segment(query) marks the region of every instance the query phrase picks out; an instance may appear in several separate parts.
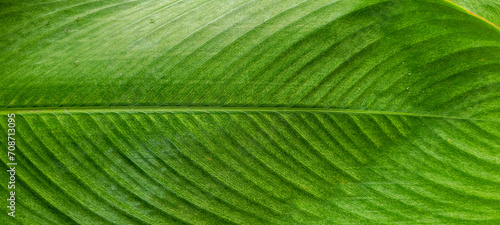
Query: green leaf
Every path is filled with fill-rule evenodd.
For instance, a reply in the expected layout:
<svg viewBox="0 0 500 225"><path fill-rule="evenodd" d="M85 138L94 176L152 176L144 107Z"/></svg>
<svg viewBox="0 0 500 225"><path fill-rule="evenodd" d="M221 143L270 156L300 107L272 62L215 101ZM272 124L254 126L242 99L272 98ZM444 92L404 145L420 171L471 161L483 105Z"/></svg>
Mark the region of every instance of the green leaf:
<svg viewBox="0 0 500 225"><path fill-rule="evenodd" d="M254 1L244 0L224 1L96 1L2 1L0 15L0 138L2 169L6 171L15 166L16 175L0 172L0 197L7 200L15 190L15 218L8 215L10 201L3 201L0 224L362 224L366 223L499 224L500 217L500 38L498 1L414 1L382 0ZM9 160L9 127L15 126L15 159ZM7 187L13 176L16 189Z"/></svg>

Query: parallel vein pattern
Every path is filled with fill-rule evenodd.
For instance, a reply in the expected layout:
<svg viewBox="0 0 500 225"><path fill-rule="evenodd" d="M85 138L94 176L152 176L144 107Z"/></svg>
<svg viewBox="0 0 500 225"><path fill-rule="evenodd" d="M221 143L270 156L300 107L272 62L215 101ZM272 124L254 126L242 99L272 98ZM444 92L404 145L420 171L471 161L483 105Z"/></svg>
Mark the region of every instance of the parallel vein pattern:
<svg viewBox="0 0 500 225"><path fill-rule="evenodd" d="M13 6L2 13L6 25L2 48L6 53L0 59L5 68L0 79L4 85L0 95L0 107L117 106L137 105L150 106L258 106L341 108L423 113L481 118L498 118L499 72L500 68L499 29L447 1L420 1L416 2L383 0L375 1L244 1L164 1L160 3L149 1L123 1L81 2L62 7L57 3L48 3L43 7L23 5L38 15L17 25L11 15L20 16Z"/></svg>
<svg viewBox="0 0 500 225"><path fill-rule="evenodd" d="M0 140L7 136L7 113L16 112L17 218L8 218L6 207L1 207L0 224L368 224L379 223L400 224L500 224L500 33L497 0L457 2L429 0L410 1L396 0L202 0L136 1L132 0L18 1L3 0L0 7ZM0 197L7 200L10 189L0 184ZM8 158L0 156L2 170L8 170ZM9 181L8 173L0 173L0 182ZM7 146L7 142L1 141L2 156Z"/></svg>
<svg viewBox="0 0 500 225"><path fill-rule="evenodd" d="M500 146L500 122L466 121L448 119L385 115L354 115L333 113L215 112L210 113L196 112L151 113L114 113L28 114L19 118L19 147L23 163L18 173L22 174L21 196L34 196L19 198L21 213L45 206L42 215L22 213L26 221L41 217L49 221L73 221L77 223L188 224L320 224L331 223L352 224L381 222L400 223L451 223L470 221L493 223L499 222L500 183L498 150ZM472 131L479 131L483 135L476 136Z"/></svg>

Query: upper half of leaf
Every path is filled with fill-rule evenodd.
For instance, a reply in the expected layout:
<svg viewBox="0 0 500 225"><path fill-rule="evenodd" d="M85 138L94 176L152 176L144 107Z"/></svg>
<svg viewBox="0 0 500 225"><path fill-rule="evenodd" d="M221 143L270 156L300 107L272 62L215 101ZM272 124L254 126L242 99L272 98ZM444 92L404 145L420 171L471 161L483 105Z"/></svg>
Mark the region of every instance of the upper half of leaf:
<svg viewBox="0 0 500 225"><path fill-rule="evenodd" d="M0 57L0 107L32 108L37 107L127 106L218 106L331 108L388 111L474 118L497 119L500 114L500 29L448 1L349 0L297 1L102 1L98 2L83 0L72 2L27 2L3 3L0 15L0 49L2 53Z"/></svg>

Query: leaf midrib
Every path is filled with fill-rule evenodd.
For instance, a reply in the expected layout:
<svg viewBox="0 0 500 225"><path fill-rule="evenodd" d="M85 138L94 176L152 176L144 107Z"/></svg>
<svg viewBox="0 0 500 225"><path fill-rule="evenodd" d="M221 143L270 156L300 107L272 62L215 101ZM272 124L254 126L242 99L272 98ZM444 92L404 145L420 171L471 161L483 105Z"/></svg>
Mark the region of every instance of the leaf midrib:
<svg viewBox="0 0 500 225"><path fill-rule="evenodd" d="M431 114L400 112L387 111L351 109L327 108L288 107L235 107L213 106L86 106L84 107L41 107L19 108L0 108L0 115L13 113L18 114L58 114L81 113L103 113L142 112L229 112L241 112L245 113L250 112L266 112L289 113L301 112L320 113L358 114L373 115L387 115L398 116L421 117L459 120L480 121L487 121L498 122L498 120L490 119L472 118L455 116L451 116Z"/></svg>

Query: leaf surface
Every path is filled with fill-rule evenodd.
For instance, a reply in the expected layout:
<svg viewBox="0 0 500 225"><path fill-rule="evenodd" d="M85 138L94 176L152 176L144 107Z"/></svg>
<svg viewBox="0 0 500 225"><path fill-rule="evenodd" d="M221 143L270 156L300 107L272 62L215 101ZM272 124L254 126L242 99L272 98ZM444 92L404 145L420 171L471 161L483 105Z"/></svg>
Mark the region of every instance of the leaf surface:
<svg viewBox="0 0 500 225"><path fill-rule="evenodd" d="M2 208L1 224L345 224L376 223L491 224L500 223L500 33L496 1L475 2L371 0L305 1L83 1L2 2L0 14L0 66L0 137L8 137L7 114L16 113L16 219L6 216L10 209ZM1 174L1 197L9 199L9 173ZM2 158L2 169L8 170L10 161L5 150ZM1 149L8 149L7 141L2 141Z"/></svg>

